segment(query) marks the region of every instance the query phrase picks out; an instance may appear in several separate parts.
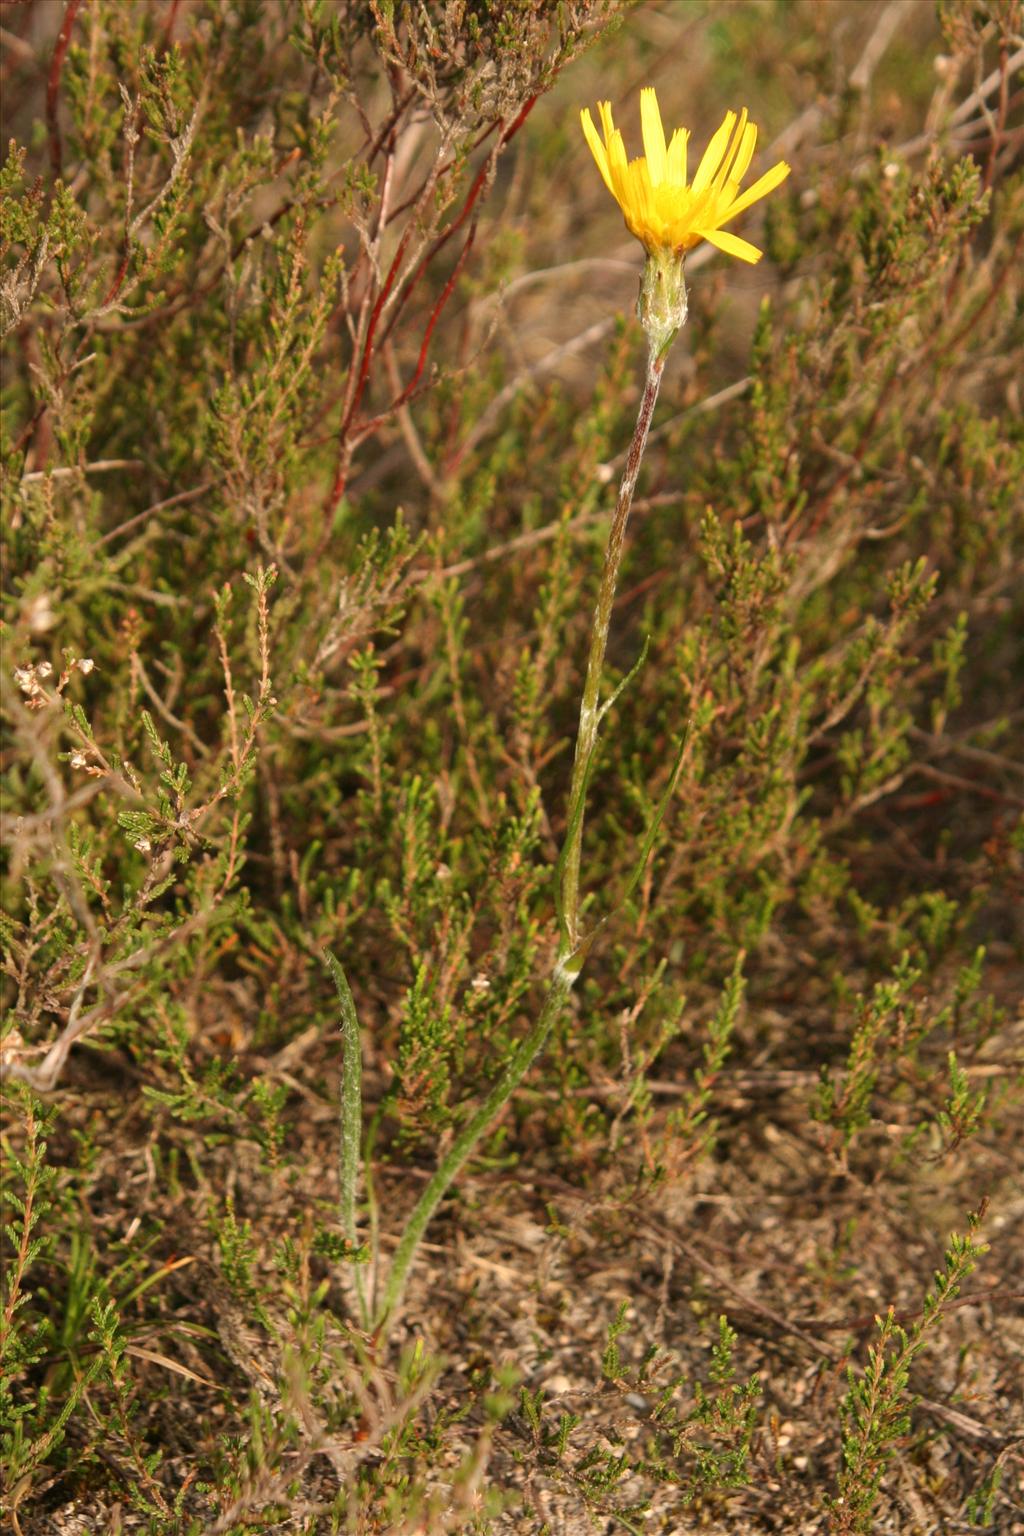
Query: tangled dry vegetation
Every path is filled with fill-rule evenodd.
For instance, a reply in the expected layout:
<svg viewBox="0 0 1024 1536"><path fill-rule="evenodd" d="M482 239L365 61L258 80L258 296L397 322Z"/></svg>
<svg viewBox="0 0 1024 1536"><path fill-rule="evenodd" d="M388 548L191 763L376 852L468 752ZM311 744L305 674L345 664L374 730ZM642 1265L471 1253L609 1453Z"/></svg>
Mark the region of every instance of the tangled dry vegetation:
<svg viewBox="0 0 1024 1536"><path fill-rule="evenodd" d="M9 1517L19 1536L92 1532L683 1533L1024 1531L1021 1473L1024 773L1022 318L1024 21L1020 0L660 0L631 7L616 0L34 0L4 7L2 227L4 610L4 1251L0 1423ZM591 773L581 872L586 921L603 926L551 1038L426 1227L400 1314L368 1328L359 1298L379 1294L411 1210L533 1024L558 943L554 882L600 558L643 379L643 341L631 313L640 256L590 162L577 113L608 97L635 140L637 88L650 83L700 147L728 107L747 106L762 132L756 166L789 160L790 179L742 224L766 257L745 268L700 245L687 260L691 317L671 355L635 502L612 624L606 694L622 680ZM328 949L351 983L361 1077L359 1123L338 1114L344 1052ZM345 1221L345 1130L359 1166L353 1236Z"/></svg>

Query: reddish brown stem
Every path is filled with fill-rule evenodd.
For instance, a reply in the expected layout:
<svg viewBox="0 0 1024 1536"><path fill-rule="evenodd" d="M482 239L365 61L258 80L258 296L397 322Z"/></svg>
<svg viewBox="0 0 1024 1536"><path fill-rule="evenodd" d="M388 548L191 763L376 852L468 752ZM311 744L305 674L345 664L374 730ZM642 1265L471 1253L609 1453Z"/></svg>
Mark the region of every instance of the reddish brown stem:
<svg viewBox="0 0 1024 1536"><path fill-rule="evenodd" d="M50 157L55 179L62 175L62 145L58 119L58 105L62 70L76 16L82 0L68 0L60 30L54 48L48 77L46 99L46 115L49 134Z"/></svg>
<svg viewBox="0 0 1024 1536"><path fill-rule="evenodd" d="M360 359L356 384L344 413L338 434L339 448L336 470L326 508L328 516L332 515L344 493L350 456L346 451L346 440L365 391L382 313L395 285L412 230L410 225L403 235L384 282L372 308ZM511 124L502 131L498 142L476 175L459 214L433 244L408 280L382 340L386 338L425 269L444 245L469 217L479 198L499 154L521 127L538 99L534 94L527 99ZM431 315L413 382L399 398L399 404L406 400L422 374L432 332L472 244L471 234L460 257L454 274ZM374 418L373 426L385 418Z"/></svg>
<svg viewBox="0 0 1024 1536"><path fill-rule="evenodd" d="M172 45L172 35L182 0L170 0L167 16L164 23L160 53L166 53Z"/></svg>
<svg viewBox="0 0 1024 1536"><path fill-rule="evenodd" d="M423 373L431 339L438 320L453 291L474 244L477 226L474 221L448 281L445 286L434 307L424 334L415 372L413 378L393 404L392 409L396 408L406 402L418 384Z"/></svg>
<svg viewBox="0 0 1024 1536"><path fill-rule="evenodd" d="M327 506L328 517L333 514L344 492L347 473L347 456L345 452L345 442L352 420L366 387L376 330L384 306L395 281L399 266L412 233L411 224L403 235L387 275L371 311L359 367L356 385L342 419L338 434L339 444L338 462Z"/></svg>
<svg viewBox="0 0 1024 1536"><path fill-rule="evenodd" d="M1008 108L1008 44L1004 37L1000 49L1000 86L998 116L982 185L987 189L993 185L998 154L1002 144Z"/></svg>
<svg viewBox="0 0 1024 1536"><path fill-rule="evenodd" d="M387 222L391 222L409 208L416 205L427 182L424 181L405 201L397 205L390 211ZM478 149L500 125L500 120L495 120L479 135L472 146L472 152ZM438 171L436 180L439 182L453 170L459 163L459 159L454 156Z"/></svg>
<svg viewBox="0 0 1024 1536"><path fill-rule="evenodd" d="M503 132L497 144L487 157L477 174L459 214L433 244L413 273L399 299L382 338L387 341L398 318L405 307L424 272L444 246L465 222L475 206L501 152L522 125L537 100L535 96L529 98L507 131Z"/></svg>
<svg viewBox="0 0 1024 1536"><path fill-rule="evenodd" d="M355 415L365 390L376 337L376 332L384 307L393 288L412 233L411 224L403 234L384 282L372 308L360 362L359 372L355 389L343 417L339 435L343 439Z"/></svg>
<svg viewBox="0 0 1024 1536"><path fill-rule="evenodd" d="M453 291L473 245L477 226L474 222L453 270L431 313L422 341L416 368L410 381L392 401L385 411L363 424L361 435L368 435L384 423L393 412L408 402L415 392L424 371L431 339L439 318Z"/></svg>
<svg viewBox="0 0 1024 1536"><path fill-rule="evenodd" d="M102 301L101 307L104 308L115 300L120 291L126 275L130 257L129 252L125 251L116 273Z"/></svg>

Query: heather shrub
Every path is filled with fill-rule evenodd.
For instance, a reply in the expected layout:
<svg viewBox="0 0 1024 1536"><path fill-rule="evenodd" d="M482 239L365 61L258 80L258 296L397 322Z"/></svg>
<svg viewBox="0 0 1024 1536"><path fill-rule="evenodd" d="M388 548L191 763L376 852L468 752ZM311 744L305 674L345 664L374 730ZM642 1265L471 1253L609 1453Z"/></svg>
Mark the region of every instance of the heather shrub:
<svg viewBox="0 0 1024 1536"><path fill-rule="evenodd" d="M857 1531L1010 1528L1020 1326L1019 1194L1022 815L1021 71L1024 21L1019 0L940 4L433 3L339 0L72 0L6 8L2 214L4 616L4 1256L0 1420L9 1508L18 1532L136 1531ZM650 359L633 307L644 258L590 158L578 111L610 97L632 153L639 152L638 84L657 86L667 124L691 127L690 172L727 108L747 107L761 130L750 179L784 158L792 174L730 228L765 252L754 266L698 242L685 258L690 314L667 352L612 599L601 569ZM574 755L595 607L609 597L597 743Z"/></svg>

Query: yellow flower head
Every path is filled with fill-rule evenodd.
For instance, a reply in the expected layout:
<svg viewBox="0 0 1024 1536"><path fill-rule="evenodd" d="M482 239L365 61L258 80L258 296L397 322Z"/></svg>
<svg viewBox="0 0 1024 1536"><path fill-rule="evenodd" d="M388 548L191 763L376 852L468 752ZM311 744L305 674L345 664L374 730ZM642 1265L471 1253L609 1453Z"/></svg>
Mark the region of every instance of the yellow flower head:
<svg viewBox="0 0 1024 1536"><path fill-rule="evenodd" d="M722 227L779 185L791 171L789 165L781 160L743 193L738 187L752 160L758 128L749 122L746 109L738 116L731 110L709 143L691 183L687 184L687 130L677 128L667 146L655 89L641 90L641 124L645 155L628 162L621 131L614 128L611 103L598 102L603 144L587 108L580 113L584 134L607 186L623 211L626 225L652 255L670 251L680 256L703 240L749 263L758 262L763 252Z"/></svg>

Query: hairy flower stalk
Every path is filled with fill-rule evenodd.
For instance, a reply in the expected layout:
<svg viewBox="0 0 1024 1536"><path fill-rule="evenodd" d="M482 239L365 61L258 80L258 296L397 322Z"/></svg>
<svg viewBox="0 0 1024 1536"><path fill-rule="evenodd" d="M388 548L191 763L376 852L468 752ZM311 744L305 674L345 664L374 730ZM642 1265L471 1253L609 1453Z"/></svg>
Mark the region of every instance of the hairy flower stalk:
<svg viewBox="0 0 1024 1536"><path fill-rule="evenodd" d="M615 593L630 510L667 355L675 329L654 350L666 327L663 315L654 322L644 390L611 525L592 624L590 647L580 712L569 801L566 843L561 862L560 906L563 928L561 960L577 973L585 956L580 954L579 887L587 783L596 745L601 716L600 691ZM647 283L646 270L637 313L644 320L644 294ZM685 289L682 285L680 264L680 287L682 291L682 313L685 318Z"/></svg>
<svg viewBox="0 0 1024 1536"><path fill-rule="evenodd" d="M567 843L561 863L561 897L564 961L579 949L579 887L586 790L602 712L599 701L610 620L629 515L667 353L687 315L684 254L703 239L748 262L757 262L762 252L721 227L786 179L790 166L780 161L741 195L739 183L751 163L758 132L746 115L729 112L708 146L691 184L687 182L688 130L677 129L667 144L654 88L641 91L641 121L645 155L630 162L608 101L598 105L604 140L598 135L588 109L581 113L582 129L606 185L621 207L628 228L644 245L647 255L636 312L649 340L646 382L609 535L593 623L570 792Z"/></svg>
<svg viewBox="0 0 1024 1536"><path fill-rule="evenodd" d="M641 114L645 156L628 163L621 134L614 128L610 103L599 103L603 143L587 110L581 114L583 130L605 182L622 209L628 227L643 244L647 253L636 310L649 342L646 379L607 542L594 614L575 750L565 837L556 872L556 896L561 932L555 965L536 1022L509 1058L484 1101L469 1118L438 1165L402 1232L382 1296L371 1309L373 1330L378 1337L400 1308L408 1274L428 1223L478 1143L522 1081L547 1040L568 999L597 930L584 936L580 922L580 881L586 796L601 720L618 694L602 703L600 697L612 611L630 511L668 352L688 313L683 258L702 238L750 263L759 260L761 251L721 227L784 179L790 168L781 161L741 195L738 186L750 163L758 133L745 114L729 113L711 142L691 183L686 180L687 131L679 129L667 145L654 90L641 92ZM352 1136L343 1134L342 1173L347 1238L354 1243L354 1171L343 1164L356 1156ZM332 961L344 1015L349 994L338 964ZM650 833L639 858L642 867L654 836ZM351 1098L342 1115L351 1117Z"/></svg>

